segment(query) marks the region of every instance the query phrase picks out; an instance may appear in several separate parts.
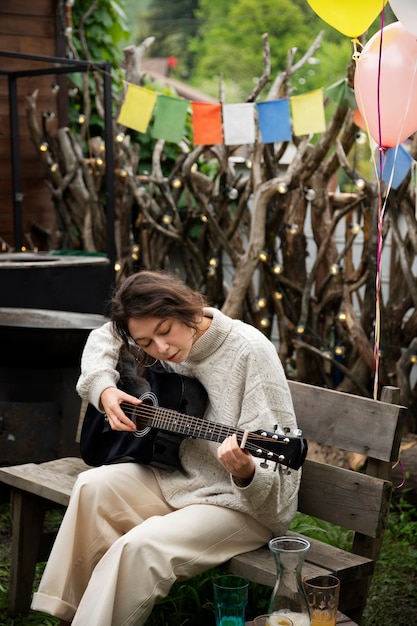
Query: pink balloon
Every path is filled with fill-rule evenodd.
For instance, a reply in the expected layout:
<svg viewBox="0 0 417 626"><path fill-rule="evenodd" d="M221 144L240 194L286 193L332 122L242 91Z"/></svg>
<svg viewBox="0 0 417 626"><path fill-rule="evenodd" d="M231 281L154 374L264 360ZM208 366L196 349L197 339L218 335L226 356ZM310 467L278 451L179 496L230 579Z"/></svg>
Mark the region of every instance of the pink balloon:
<svg viewBox="0 0 417 626"><path fill-rule="evenodd" d="M362 116L367 124L372 137L381 147L386 148L394 147L406 139L417 130L417 40L412 34L408 32L400 22L396 22L385 27L382 32L382 51L380 59L380 48L381 32L376 33L365 46L358 61L355 74L354 88L357 104ZM379 72L379 106L378 103L378 78Z"/></svg>

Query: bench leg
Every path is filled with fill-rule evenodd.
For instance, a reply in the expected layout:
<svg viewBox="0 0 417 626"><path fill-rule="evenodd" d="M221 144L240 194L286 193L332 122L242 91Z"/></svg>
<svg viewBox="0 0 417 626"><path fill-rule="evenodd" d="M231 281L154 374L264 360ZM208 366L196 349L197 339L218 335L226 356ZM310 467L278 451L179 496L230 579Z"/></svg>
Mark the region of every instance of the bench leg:
<svg viewBox="0 0 417 626"><path fill-rule="evenodd" d="M45 507L41 498L17 489L13 489L11 498L12 510L12 542L10 572L10 581L8 601L8 611L12 617L20 613L26 613L29 609L31 600L36 563L37 563L45 513Z"/></svg>

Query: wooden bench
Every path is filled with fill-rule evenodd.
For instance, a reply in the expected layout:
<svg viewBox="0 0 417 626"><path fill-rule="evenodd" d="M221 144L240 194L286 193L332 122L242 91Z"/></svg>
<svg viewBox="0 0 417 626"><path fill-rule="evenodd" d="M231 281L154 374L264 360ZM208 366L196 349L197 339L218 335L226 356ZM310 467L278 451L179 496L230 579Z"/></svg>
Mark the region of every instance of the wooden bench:
<svg viewBox="0 0 417 626"><path fill-rule="evenodd" d="M367 455L366 471L358 472L314 460L314 454L309 453L304 465L299 498L298 511L353 531L354 535L350 551L344 551L317 540L311 540L311 545L302 574L332 573L339 577L341 583L340 610L354 622L359 623L364 609L375 563L379 554L387 522L392 485L390 480L392 465L397 461L403 428L405 409L397 405L400 390L388 386L382 390L381 402L295 382L289 382L299 426L309 441ZM36 562L46 560L52 543L52 538L44 533L44 519L46 511L59 505L67 506L72 487L78 474L87 467L80 458L68 457L39 464L32 463L0 468L0 480L11 487L13 530L8 608L11 615L27 612L30 604ZM273 587L276 576L274 560L267 546L238 556L223 565L227 571L244 576L254 582Z"/></svg>

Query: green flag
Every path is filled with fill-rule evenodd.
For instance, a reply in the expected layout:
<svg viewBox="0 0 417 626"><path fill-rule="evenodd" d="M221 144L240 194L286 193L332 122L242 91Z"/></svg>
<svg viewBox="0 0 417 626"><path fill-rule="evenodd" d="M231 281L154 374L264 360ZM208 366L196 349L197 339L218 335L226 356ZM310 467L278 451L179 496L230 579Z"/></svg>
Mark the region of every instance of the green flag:
<svg viewBox="0 0 417 626"><path fill-rule="evenodd" d="M355 94L353 89L348 85L347 78L344 78L330 86L324 89L325 95L338 104L343 105L354 110L358 108L356 102Z"/></svg>
<svg viewBox="0 0 417 626"><path fill-rule="evenodd" d="M186 116L189 102L183 99L163 95L159 95L157 100L156 107L154 114L154 122L152 130L152 137L159 139L163 139L170 142L179 143L183 138Z"/></svg>

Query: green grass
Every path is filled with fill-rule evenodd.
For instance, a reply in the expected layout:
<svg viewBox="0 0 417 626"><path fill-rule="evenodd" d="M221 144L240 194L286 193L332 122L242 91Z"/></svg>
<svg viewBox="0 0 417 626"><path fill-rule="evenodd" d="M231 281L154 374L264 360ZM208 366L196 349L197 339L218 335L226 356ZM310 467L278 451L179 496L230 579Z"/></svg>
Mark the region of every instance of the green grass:
<svg viewBox="0 0 417 626"><path fill-rule="evenodd" d="M411 626L417 623L417 512L414 506L410 504L400 494L394 494L387 530L369 594L368 602L361 626ZM221 570L212 570L189 581L175 584L169 596L157 604L146 626L214 626L214 615L211 580ZM5 626L56 626L59 622L55 618L37 613L31 612L26 616L11 618L7 616L7 599L9 575L10 533L11 524L8 504L1 504L0 509L0 625ZM349 548L353 535L339 528L309 517L297 514L292 525L292 530L343 548ZM248 619L267 610L271 589L251 583L247 613ZM43 569L43 564L38 564L34 588L37 588ZM60 520L59 513L50 519L51 526Z"/></svg>

